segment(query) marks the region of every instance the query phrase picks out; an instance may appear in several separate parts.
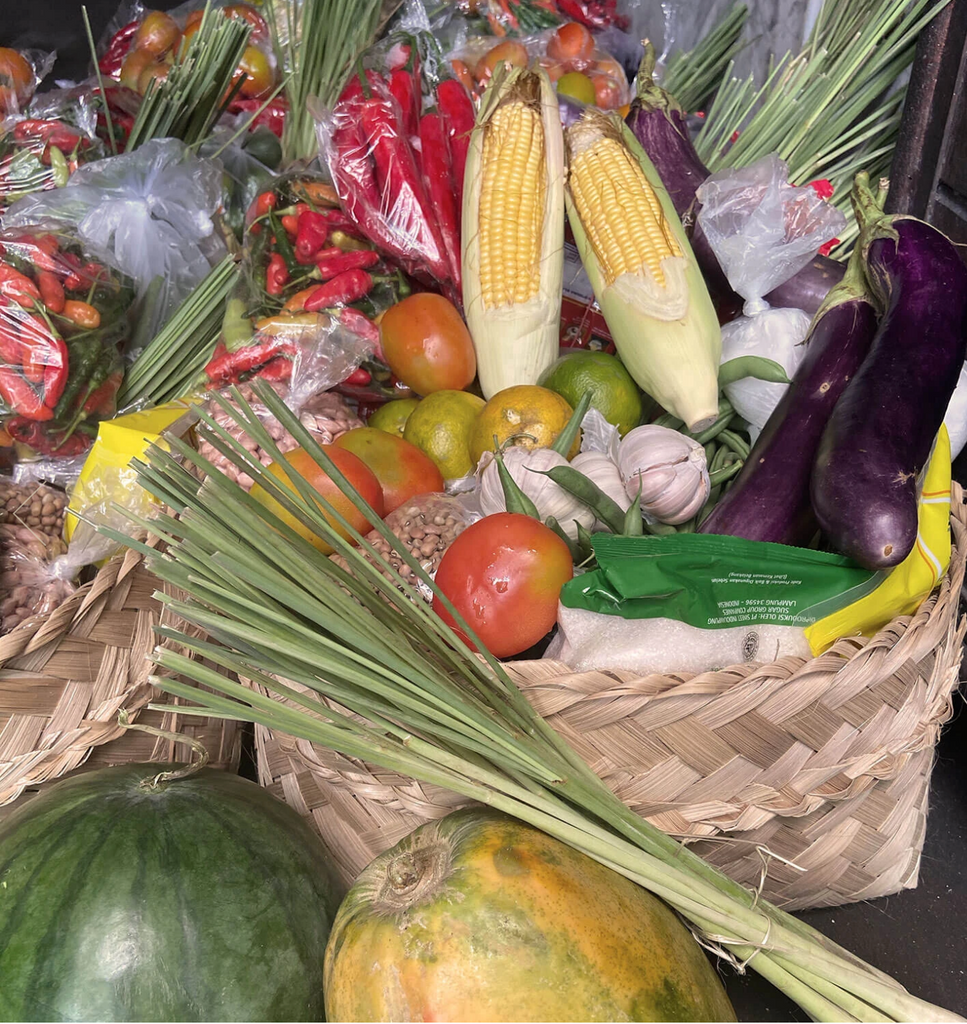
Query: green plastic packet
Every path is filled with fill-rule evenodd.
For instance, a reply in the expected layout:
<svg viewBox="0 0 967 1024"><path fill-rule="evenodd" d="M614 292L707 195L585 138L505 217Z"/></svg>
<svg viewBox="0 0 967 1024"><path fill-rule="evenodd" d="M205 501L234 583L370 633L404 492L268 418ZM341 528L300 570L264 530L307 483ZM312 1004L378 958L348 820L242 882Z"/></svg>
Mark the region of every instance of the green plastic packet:
<svg viewBox="0 0 967 1024"><path fill-rule="evenodd" d="M805 627L872 591L881 582L882 574L866 570L845 557L836 554L721 535L686 534L631 537L599 533L591 540L599 568L574 578L563 587L560 597L563 606L631 619L670 618L700 629L720 629L759 624Z"/></svg>

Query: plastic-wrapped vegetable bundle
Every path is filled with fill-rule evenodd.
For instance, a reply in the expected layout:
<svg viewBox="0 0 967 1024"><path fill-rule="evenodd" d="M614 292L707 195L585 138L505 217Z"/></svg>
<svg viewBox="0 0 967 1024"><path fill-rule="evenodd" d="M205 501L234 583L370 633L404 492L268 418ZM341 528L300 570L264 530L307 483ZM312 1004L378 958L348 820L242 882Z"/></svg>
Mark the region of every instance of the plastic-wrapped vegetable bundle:
<svg viewBox="0 0 967 1024"><path fill-rule="evenodd" d="M0 422L13 439L40 454L68 457L89 448L99 419L113 417L122 376L119 348L129 331L127 312L133 295L129 284L101 264L90 259L75 237L64 232L38 229L8 229L0 234Z"/></svg>
<svg viewBox="0 0 967 1024"><path fill-rule="evenodd" d="M206 369L209 387L223 387L259 376L288 384L292 408L348 379L368 384L371 371L356 372L362 362L376 354L380 338L373 318L411 291L406 277L362 239L354 223L339 209L330 187L305 176L280 179L256 198L246 219L246 255L242 278L236 295L229 301L220 342Z"/></svg>
<svg viewBox="0 0 967 1024"><path fill-rule="evenodd" d="M791 379L804 355L802 344L809 328L810 317L800 309L772 309L764 297L794 275L812 259L820 248L845 225L845 217L813 188L788 185L788 165L773 153L746 167L722 171L709 177L699 188L696 195L702 206L698 221L732 287L745 300L743 315L722 327L722 363L751 354L777 361ZM746 378L725 386L726 395L738 413L749 423L753 442L789 385Z"/></svg>
<svg viewBox="0 0 967 1024"><path fill-rule="evenodd" d="M7 118L0 130L0 214L8 206L26 195L63 186L80 165L105 156L103 144L96 137L97 118L90 95L58 90L36 97L23 118Z"/></svg>
<svg viewBox="0 0 967 1024"><path fill-rule="evenodd" d="M57 54L31 50L19 50L0 46L0 119L22 113L28 106L40 82L52 68Z"/></svg>

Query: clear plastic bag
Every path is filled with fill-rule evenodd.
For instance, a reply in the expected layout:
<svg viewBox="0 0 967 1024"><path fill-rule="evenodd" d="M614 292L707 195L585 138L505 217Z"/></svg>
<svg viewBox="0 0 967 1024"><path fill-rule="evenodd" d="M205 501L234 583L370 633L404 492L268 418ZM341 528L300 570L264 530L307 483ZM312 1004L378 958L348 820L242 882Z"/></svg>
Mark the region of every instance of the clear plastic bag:
<svg viewBox="0 0 967 1024"><path fill-rule="evenodd" d="M421 568L433 579L444 555L458 535L481 516L473 511L457 496L439 493L430 493L413 497L385 517L384 523L420 562ZM412 570L377 530L373 530L366 537L384 561L406 579L412 577ZM417 589L428 603L433 601L432 591L422 581L416 580ZM348 570L348 563L342 555L331 555L333 560ZM383 569L383 575L395 583L395 576L389 571Z"/></svg>
<svg viewBox="0 0 967 1024"><path fill-rule="evenodd" d="M103 145L96 137L97 118L88 94L75 95L73 90L58 90L35 97L24 117L8 117L0 128L0 213L13 203L27 195L63 186L78 167L107 155Z"/></svg>
<svg viewBox="0 0 967 1024"><path fill-rule="evenodd" d="M317 112L317 128L321 149L341 204L357 230L414 278L439 288L459 306L460 300L459 240L455 209L447 222L443 224L430 198L413 141L413 128L420 132L418 72L398 68L396 94L390 88L390 82L375 70L366 70L349 82L331 112ZM433 150L442 165L441 177L452 170L447 140L437 138ZM401 75L411 80L408 88L414 95L405 112L396 97L402 92ZM450 193L457 186L453 177Z"/></svg>
<svg viewBox="0 0 967 1024"><path fill-rule="evenodd" d="M0 53L0 119L10 116L16 116L26 110L40 83L51 70L56 59L56 52L47 52L36 50L17 50L4 47Z"/></svg>
<svg viewBox="0 0 967 1024"><path fill-rule="evenodd" d="M310 177L300 175L279 179L255 198L246 219L246 252L239 286L228 304L220 343L206 369L209 387L222 387L258 376L287 384L293 408L297 409L315 395L348 380L362 364L378 354L379 332L373 318L410 292L410 283L361 238L355 226L337 206L332 188Z"/></svg>
<svg viewBox="0 0 967 1024"><path fill-rule="evenodd" d="M75 236L64 230L35 227L0 232L0 405L0 424L15 441L42 456L72 457L89 448L99 420L113 416L122 375L119 349L129 335L128 313L133 293L129 283L92 259Z"/></svg>
<svg viewBox="0 0 967 1024"><path fill-rule="evenodd" d="M790 380L804 355L802 347L811 319L798 309L771 309L764 296L794 275L812 259L823 244L845 226L845 216L821 197L814 188L788 185L788 165L773 153L746 167L722 171L709 177L696 191L701 206L699 222L732 287L744 300L743 315L722 328L722 363L747 354L765 357L781 364ZM739 414L749 423L753 442L788 386L747 378L726 386L725 393Z"/></svg>
<svg viewBox="0 0 967 1024"><path fill-rule="evenodd" d="M65 568L56 564L58 558L66 553L68 546L60 539L15 523L0 524L0 634L6 634L31 617L48 614L65 601L74 591L73 572L68 576L63 575Z"/></svg>
<svg viewBox="0 0 967 1024"><path fill-rule="evenodd" d="M322 393L303 405L298 415L302 424L320 444L329 444L347 432L364 425L342 398L332 393ZM242 397L259 417L280 450L284 453L299 447L298 443L260 401L249 385L243 385L238 389ZM273 458L257 444L218 402L211 402L209 411L216 422L238 440L264 465L269 465ZM200 439L199 452L244 489L250 490L254 482L251 477L241 471L207 441ZM283 384L273 384L273 389L289 404L289 391ZM230 396L223 396L222 400L231 403Z"/></svg>
<svg viewBox="0 0 967 1024"><path fill-rule="evenodd" d="M221 203L222 173L215 163L198 157L178 139L151 140L133 152L92 163L78 170L64 188L25 198L9 209L4 222L8 227L51 222L74 227L85 246L108 265L134 280L144 307L138 328L149 338L155 335L168 317L226 251L213 221Z"/></svg>

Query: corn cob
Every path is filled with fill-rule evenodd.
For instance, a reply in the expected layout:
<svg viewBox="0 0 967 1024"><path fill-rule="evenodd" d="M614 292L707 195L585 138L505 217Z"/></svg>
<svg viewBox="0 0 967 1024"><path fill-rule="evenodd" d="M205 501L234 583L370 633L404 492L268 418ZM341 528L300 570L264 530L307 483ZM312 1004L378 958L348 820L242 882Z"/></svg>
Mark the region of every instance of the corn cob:
<svg viewBox="0 0 967 1024"><path fill-rule="evenodd" d="M485 94L471 139L466 171L462 230L464 309L476 352L480 385L485 398L516 384L533 384L558 355L561 287L563 272L563 142L556 97L544 72L499 68Z"/></svg>
<svg viewBox="0 0 967 1024"><path fill-rule="evenodd" d="M623 363L641 387L694 431L703 429L719 415L717 374L721 350L721 337L717 317L683 229L663 184L633 136L613 117L590 110L564 134L568 160L566 201L571 227L586 270Z"/></svg>

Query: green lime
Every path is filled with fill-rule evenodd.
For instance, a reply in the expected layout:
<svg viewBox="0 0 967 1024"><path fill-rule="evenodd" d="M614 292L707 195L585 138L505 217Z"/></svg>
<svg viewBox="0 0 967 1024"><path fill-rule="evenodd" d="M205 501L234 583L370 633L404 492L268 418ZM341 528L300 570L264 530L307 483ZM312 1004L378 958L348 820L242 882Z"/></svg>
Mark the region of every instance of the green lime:
<svg viewBox="0 0 967 1024"><path fill-rule="evenodd" d="M639 424L642 414L642 398L640 390L617 356L601 352L576 350L563 355L542 374L539 380L540 385L559 394L572 406L576 406L586 391L592 393L591 406L597 409L608 422L616 426L622 436Z"/></svg>
<svg viewBox="0 0 967 1024"><path fill-rule="evenodd" d="M406 421L403 437L407 441L417 446L436 463L445 480L463 477L472 472L475 467L471 459L469 448L470 436L479 412L485 405L483 399L464 391L443 390L434 392L422 399Z"/></svg>
<svg viewBox="0 0 967 1024"><path fill-rule="evenodd" d="M378 408L368 419L368 426L402 437L404 432L405 425L410 415L419 404L419 398L391 400Z"/></svg>
<svg viewBox="0 0 967 1024"><path fill-rule="evenodd" d="M556 87L558 93L587 105L594 105L596 97L595 86L591 79L586 75L580 72L567 72L557 80Z"/></svg>

